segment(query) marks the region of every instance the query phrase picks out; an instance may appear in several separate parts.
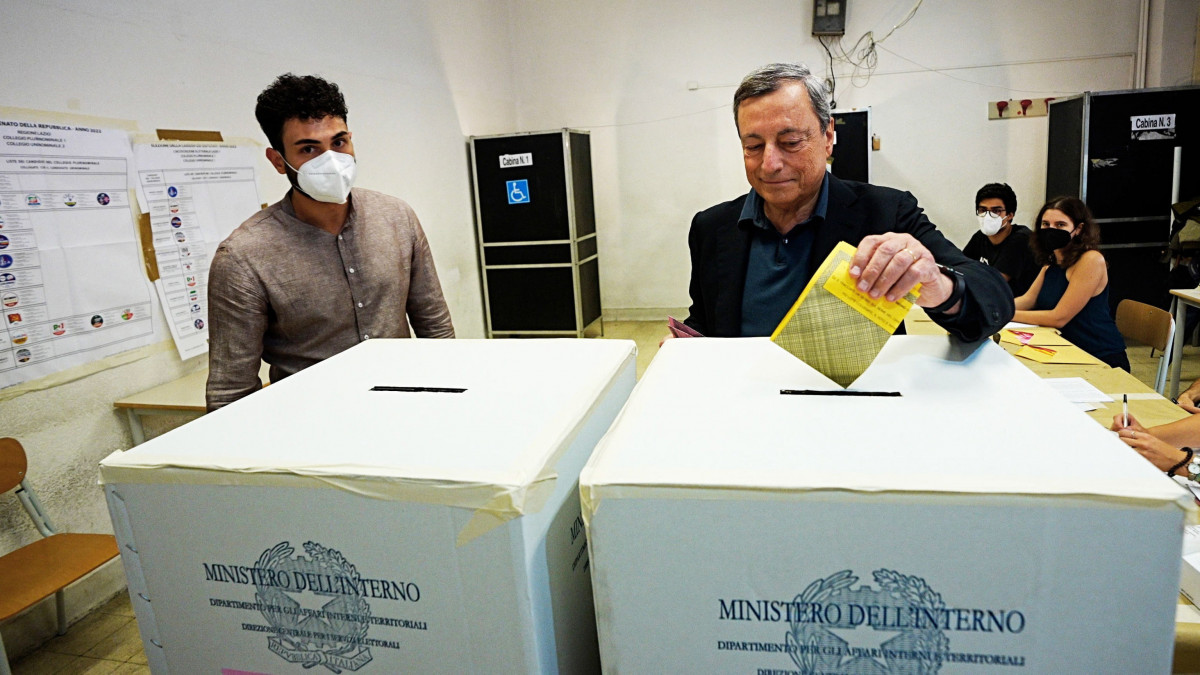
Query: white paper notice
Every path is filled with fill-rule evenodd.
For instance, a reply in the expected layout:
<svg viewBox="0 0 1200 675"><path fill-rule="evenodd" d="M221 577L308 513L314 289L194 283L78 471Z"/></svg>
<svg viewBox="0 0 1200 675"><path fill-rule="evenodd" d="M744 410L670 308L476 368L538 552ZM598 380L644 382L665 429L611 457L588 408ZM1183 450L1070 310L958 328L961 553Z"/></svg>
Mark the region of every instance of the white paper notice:
<svg viewBox="0 0 1200 675"><path fill-rule="evenodd" d="M1069 378L1047 378L1043 380L1067 399L1075 403L1110 402L1115 400L1079 376Z"/></svg>
<svg viewBox="0 0 1200 675"><path fill-rule="evenodd" d="M261 208L255 179L252 149L228 144L209 144L178 142L136 144L135 151L139 178L138 195L143 211L149 213L159 276L155 285L181 359L207 353L207 280L209 265L217 246L241 223Z"/></svg>
<svg viewBox="0 0 1200 675"><path fill-rule="evenodd" d="M143 272L128 196L131 149L127 134L123 131L0 119L0 273L0 387L11 386L153 342L152 293Z"/></svg>

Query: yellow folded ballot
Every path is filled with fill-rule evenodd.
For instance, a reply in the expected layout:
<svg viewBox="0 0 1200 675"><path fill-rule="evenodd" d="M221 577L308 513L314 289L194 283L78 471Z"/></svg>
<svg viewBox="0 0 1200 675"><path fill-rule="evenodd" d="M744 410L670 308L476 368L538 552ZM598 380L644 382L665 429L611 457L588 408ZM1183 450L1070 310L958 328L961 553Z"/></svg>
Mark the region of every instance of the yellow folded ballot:
<svg viewBox="0 0 1200 675"><path fill-rule="evenodd" d="M838 244L821 265L795 303L771 336L772 341L842 386L847 387L866 370L896 328L903 320L919 296L919 285L903 298L891 303L884 298L875 299L856 289L855 281L848 273L849 264L855 253L855 247L843 242Z"/></svg>

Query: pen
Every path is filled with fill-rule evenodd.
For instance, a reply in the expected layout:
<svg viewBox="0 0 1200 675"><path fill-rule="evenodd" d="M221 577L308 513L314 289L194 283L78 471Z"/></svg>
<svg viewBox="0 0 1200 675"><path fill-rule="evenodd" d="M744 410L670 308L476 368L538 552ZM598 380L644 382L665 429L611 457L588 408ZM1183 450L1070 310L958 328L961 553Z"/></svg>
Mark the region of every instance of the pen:
<svg viewBox="0 0 1200 675"><path fill-rule="evenodd" d="M1128 394L1123 394L1123 426L1127 427L1129 426L1128 403Z"/></svg>

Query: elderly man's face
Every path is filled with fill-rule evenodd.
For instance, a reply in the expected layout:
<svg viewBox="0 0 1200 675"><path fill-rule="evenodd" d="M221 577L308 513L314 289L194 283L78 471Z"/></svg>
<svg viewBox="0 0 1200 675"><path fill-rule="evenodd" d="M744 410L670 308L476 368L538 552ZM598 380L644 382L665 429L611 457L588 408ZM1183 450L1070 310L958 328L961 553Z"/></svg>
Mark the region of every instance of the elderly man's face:
<svg viewBox="0 0 1200 675"><path fill-rule="evenodd" d="M743 101L739 107L737 121L743 149L747 180L764 200L768 208L777 211L794 211L815 200L826 170L827 159L832 151L834 133L832 127L822 129L803 82L793 81L785 84L772 93Z"/></svg>

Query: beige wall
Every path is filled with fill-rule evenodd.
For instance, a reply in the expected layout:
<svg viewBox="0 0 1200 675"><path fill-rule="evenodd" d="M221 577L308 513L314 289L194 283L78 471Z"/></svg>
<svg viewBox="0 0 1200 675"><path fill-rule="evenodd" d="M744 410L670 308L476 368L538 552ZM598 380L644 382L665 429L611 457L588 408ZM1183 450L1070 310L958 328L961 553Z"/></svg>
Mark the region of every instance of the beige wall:
<svg viewBox="0 0 1200 675"><path fill-rule="evenodd" d="M159 128L218 129L228 137L264 139L252 115L256 96L278 73L319 73L338 83L346 94L360 165L358 184L406 198L415 208L428 235L459 336L482 337L482 313L464 136L475 128L497 130L514 127L516 110L509 86L507 13L502 2L325 3L300 12L294 2L157 2L138 0L104 3L31 2L0 2L1 105L135 121L143 133ZM167 344L134 353L140 359L55 387L0 401L0 434L20 438L30 454L30 478L60 529L79 532L112 532L102 494L97 484L99 459L132 443L125 417L112 409L112 401L176 378L204 365L204 356L182 363ZM53 601L2 628L11 656L53 634ZM120 566L110 565L69 594L68 612L77 617L124 586ZM0 498L0 554L32 541L37 535L12 495ZM260 198L273 203L286 191L286 182L264 162L259 167ZM161 432L184 421L180 418L158 419L150 433Z"/></svg>
<svg viewBox="0 0 1200 675"><path fill-rule="evenodd" d="M612 2L479 0L331 3L121 0L102 4L28 0L0 4L0 105L132 120L145 132L160 128L221 129L228 137L262 138L252 116L255 95L284 70L319 73L339 83L346 92L360 163L359 184L403 197L412 203L427 230L459 335L478 338L483 331L465 136L566 127L591 129L603 296L606 310L653 315L687 304L687 227L693 212L747 191L729 108L732 91L745 72L768 61L801 60L822 71L824 52L809 32L811 11L793 0ZM1012 0L1003 3L925 2L910 23L883 44L874 76L854 83L844 65L837 66L839 108L870 106L883 149L873 154L875 182L914 191L934 221L961 245L971 235L972 194L984 181L1007 180L1020 195L1019 221L1029 221L1044 195L1046 118L988 122L987 101L1130 87L1134 80L1141 0L1082 0L1070 3ZM72 531L110 531L95 468L100 458L131 443L126 421L111 408L111 401L180 376L202 365L197 359L183 363L164 346L136 353L137 359L66 384L0 401L0 434L20 437L30 452L33 481L62 528ZM1175 83L1179 49L1195 54L1195 32L1174 30L1196 7L1191 0L1153 0L1148 72L1162 83ZM847 43L870 29L882 36L912 5L889 0L856 0L850 7ZM0 499L0 552L10 551L36 537L13 498ZM121 587L120 571L113 568L75 589L69 608L77 616ZM50 612L44 608L3 628L12 653L50 634ZM264 201L276 201L287 185L263 163L259 188ZM158 433L182 422L168 418L151 428Z"/></svg>
<svg viewBox="0 0 1200 675"><path fill-rule="evenodd" d="M824 73L825 51L811 34L811 5L784 0L739 3L662 0L651 3L550 3L516 0L517 14L525 19L513 24L519 130L568 126L591 129L603 297L606 313L655 316L688 303L686 232L694 212L748 191L729 105L737 83L750 69L772 61L802 61ZM882 44L873 76L854 80L845 65L836 65L838 108L871 107L874 130L882 138L882 150L872 155L875 182L911 191L950 239L964 245L974 228L973 195L984 182L1010 182L1020 197L1019 222L1029 222L1044 199L1047 118L987 121L987 102L1001 99L1068 95L1084 91L1131 88L1138 40L1141 0L1085 0L1071 4L1015 0L1002 3L923 3L910 22ZM859 0L848 5L847 49L867 30L881 38L913 5L885 0Z"/></svg>

